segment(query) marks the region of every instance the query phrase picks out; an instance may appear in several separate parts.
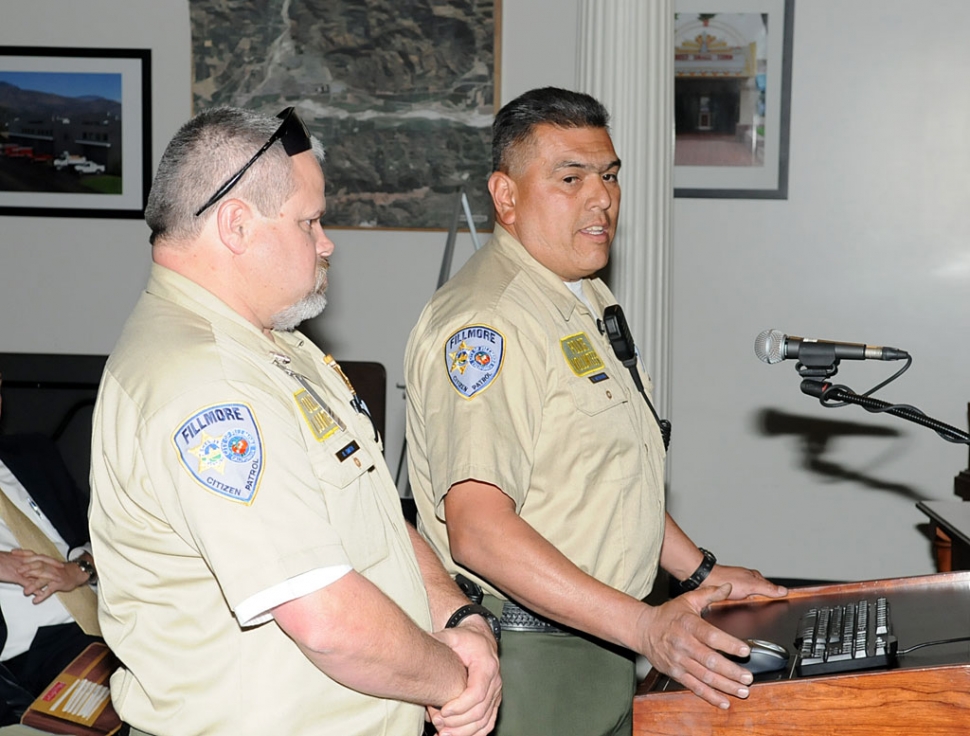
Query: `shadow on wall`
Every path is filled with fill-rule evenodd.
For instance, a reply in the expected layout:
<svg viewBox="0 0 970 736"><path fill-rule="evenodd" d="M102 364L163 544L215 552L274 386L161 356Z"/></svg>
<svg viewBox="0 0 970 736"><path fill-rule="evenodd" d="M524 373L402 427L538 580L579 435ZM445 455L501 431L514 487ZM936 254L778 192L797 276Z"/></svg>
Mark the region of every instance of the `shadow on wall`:
<svg viewBox="0 0 970 736"><path fill-rule="evenodd" d="M835 480L854 482L873 490L888 491L913 501L923 500L923 496L912 486L878 478L863 470L858 470L826 459L825 455L837 440L848 437L901 437L901 432L894 428L856 422L829 420L788 413L770 409L762 409L757 418L757 431L764 437L794 436L799 439L801 454L801 466L811 473Z"/></svg>

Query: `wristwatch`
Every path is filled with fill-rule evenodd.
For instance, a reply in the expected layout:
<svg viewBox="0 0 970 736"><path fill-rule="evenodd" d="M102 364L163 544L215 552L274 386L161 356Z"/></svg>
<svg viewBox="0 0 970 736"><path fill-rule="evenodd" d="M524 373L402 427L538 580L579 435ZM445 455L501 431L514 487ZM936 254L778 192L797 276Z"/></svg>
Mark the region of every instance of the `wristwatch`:
<svg viewBox="0 0 970 736"><path fill-rule="evenodd" d="M491 611L481 604L471 603L459 608L452 614L444 628L454 628L465 618L472 615L479 615L483 617L490 626L496 642L500 641L501 637L501 628L499 619Z"/></svg>
<svg viewBox="0 0 970 736"><path fill-rule="evenodd" d="M698 548L703 555L703 560L697 569L688 579L681 581L680 585L681 589L685 592L694 590L700 586L708 576L717 562L716 557L709 551L703 548Z"/></svg>
<svg viewBox="0 0 970 736"><path fill-rule="evenodd" d="M80 570L88 575L87 583L91 585L95 584L97 581L97 574L93 565L83 558L77 558L71 561L78 566Z"/></svg>

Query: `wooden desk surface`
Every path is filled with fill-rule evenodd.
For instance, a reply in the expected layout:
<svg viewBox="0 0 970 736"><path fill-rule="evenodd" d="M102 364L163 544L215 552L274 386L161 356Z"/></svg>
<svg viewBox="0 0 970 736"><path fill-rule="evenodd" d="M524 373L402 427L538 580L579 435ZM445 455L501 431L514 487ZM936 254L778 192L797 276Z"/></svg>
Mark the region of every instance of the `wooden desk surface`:
<svg viewBox="0 0 970 736"><path fill-rule="evenodd" d="M733 700L729 711L719 711L664 676L649 676L638 689L634 704L634 733L641 736L681 736L685 734L710 736L771 735L780 734L914 736L970 733L970 642L961 642L917 650L899 657L897 668L799 678L794 671L794 656L785 670L757 676L747 700ZM890 602L894 628L901 650L922 642L970 635L970 572L965 572L791 590L787 597L776 601L730 602L714 605L708 618L719 627L739 637L764 638L784 645L791 651L800 613L815 605L829 605L885 595Z"/></svg>

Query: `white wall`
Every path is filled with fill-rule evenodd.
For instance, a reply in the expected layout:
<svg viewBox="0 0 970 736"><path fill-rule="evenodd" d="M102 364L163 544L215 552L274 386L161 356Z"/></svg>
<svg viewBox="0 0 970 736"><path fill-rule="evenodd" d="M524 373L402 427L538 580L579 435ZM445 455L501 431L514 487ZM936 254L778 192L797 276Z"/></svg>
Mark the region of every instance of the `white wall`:
<svg viewBox="0 0 970 736"><path fill-rule="evenodd" d="M962 338L970 327L970 250L966 241L970 226L970 103L965 80L970 67L970 48L955 41L951 30L970 24L970 4L962 0L852 0L796 1L791 136L791 175L788 201L675 200L673 441L670 466L671 510L694 538L727 560L755 566L775 575L852 580L932 571L929 543L918 527L928 521L914 503L925 498L953 499L952 478L967 465L967 447L945 442L926 429L894 417L871 415L855 405L831 411L801 393L793 360L768 367L754 358L753 340L760 331L774 327L788 334L899 347L915 357L911 370L875 396L917 406L931 416L965 430L970 387L970 348ZM829 422L832 436L816 459L847 478L835 478L806 468L806 434L776 434L761 423L765 411L788 415L796 422ZM900 363L843 362L836 379L861 394L891 374Z"/></svg>
<svg viewBox="0 0 970 736"><path fill-rule="evenodd" d="M108 353L147 278L149 261L148 230L142 221L75 218L0 217L0 352ZM0 0L0 45L152 49L153 154L155 163L169 138L190 113L190 58L188 52L188 4L176 1L154 2L147 0L85 0L78 2Z"/></svg>
<svg viewBox="0 0 970 736"><path fill-rule="evenodd" d="M929 545L916 527L926 520L913 506L919 498L951 498L952 477L967 464L967 449L943 443L927 430L891 417L870 416L855 406L830 412L800 393L792 362L768 367L753 358L754 335L770 326L794 334L902 347L917 358L912 370L882 394L963 428L970 391L964 369L970 350L954 337L969 328L965 292L970 277L967 157L969 48L950 30L970 26L970 4L962 0L925 0L918 5L902 0L798 0L796 9L790 195L788 201L684 200L675 201L673 439L669 470L671 511L694 538L726 560L756 566L773 575L849 579L929 572ZM109 352L146 279L149 260L146 226L136 221L2 217L0 232L0 352ZM324 348L344 359L381 361L389 372L388 459L395 470L403 431L401 356L408 332L434 285L446 233L336 231L330 307L307 329ZM191 69L187 2L183 0L0 0L0 45L73 45L153 48L153 159L190 112ZM501 99L540 85L574 86L577 0L503 0ZM759 422L765 411L837 424L821 458L855 479L833 481L803 467L802 440L796 434L766 435ZM838 378L859 392L889 375L891 363L844 363ZM470 254L470 239L462 234L455 267ZM845 519L825 512L837 504Z"/></svg>

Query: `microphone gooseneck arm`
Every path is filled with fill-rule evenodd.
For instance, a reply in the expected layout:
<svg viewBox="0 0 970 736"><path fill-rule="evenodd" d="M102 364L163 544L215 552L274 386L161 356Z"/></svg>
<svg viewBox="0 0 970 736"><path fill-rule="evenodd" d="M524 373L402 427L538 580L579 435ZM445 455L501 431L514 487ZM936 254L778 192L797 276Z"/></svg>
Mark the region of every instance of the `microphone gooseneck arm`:
<svg viewBox="0 0 970 736"><path fill-rule="evenodd" d="M855 404L872 413L885 413L897 416L930 429L949 442L970 445L970 434L926 415L918 408L905 404L893 404L873 398L872 394L898 378L912 366L913 358L905 350L848 343L838 343L810 340L786 335L777 330L765 330L755 339L755 354L762 361L770 364L797 357L796 370L802 379L800 386L802 392L818 399L822 406L829 409ZM891 376L863 394L857 394L846 386L832 383L828 380L837 373L841 359L905 360L904 365Z"/></svg>
<svg viewBox="0 0 970 736"><path fill-rule="evenodd" d="M827 402L838 402L842 405L850 403L857 405L872 413L889 413L933 430L942 438L951 442L970 445L970 434L928 416L913 406L902 404L893 404L865 395L857 394L847 387L814 379L804 379L801 383L801 391L807 395L817 398L824 407Z"/></svg>

